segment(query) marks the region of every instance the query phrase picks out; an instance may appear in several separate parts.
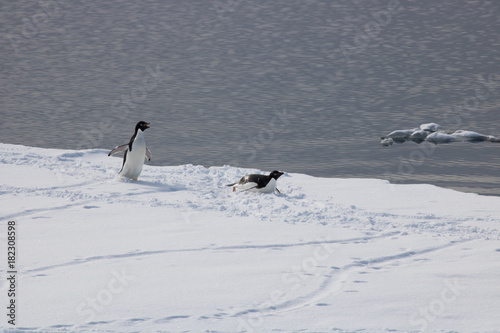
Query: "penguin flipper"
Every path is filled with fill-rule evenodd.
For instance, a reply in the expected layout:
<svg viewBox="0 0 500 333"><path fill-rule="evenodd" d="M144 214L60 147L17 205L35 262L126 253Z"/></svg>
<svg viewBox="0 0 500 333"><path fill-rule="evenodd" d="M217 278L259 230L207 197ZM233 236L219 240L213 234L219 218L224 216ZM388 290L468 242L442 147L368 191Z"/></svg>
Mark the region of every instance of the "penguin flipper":
<svg viewBox="0 0 500 333"><path fill-rule="evenodd" d="M147 147L146 149L145 156L148 161L152 160L151 159L151 153L149 149Z"/></svg>
<svg viewBox="0 0 500 333"><path fill-rule="evenodd" d="M114 148L108 155L109 156L110 156L123 151L126 151L129 145L130 144L123 144L125 145L121 145Z"/></svg>
<svg viewBox="0 0 500 333"><path fill-rule="evenodd" d="M237 189L238 192L243 192L258 188L258 184L254 182L249 182L242 185L239 185Z"/></svg>

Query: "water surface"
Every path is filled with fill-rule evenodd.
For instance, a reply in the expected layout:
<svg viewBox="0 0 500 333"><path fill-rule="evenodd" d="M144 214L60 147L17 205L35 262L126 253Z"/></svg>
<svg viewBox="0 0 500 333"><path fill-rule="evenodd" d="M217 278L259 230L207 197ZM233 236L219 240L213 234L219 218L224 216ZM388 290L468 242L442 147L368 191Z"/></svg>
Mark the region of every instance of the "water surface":
<svg viewBox="0 0 500 333"><path fill-rule="evenodd" d="M307 1L299 0L265 1L218 0L214 1L135 1L80 2L68 0L55 2L15 1L0 4L0 74L0 142L43 147L76 149L99 148L110 149L129 140L136 121L145 120L153 124L145 135L155 165L201 164L207 166L228 164L265 170L277 169L326 177L363 177L388 179L396 183L429 183L471 192L500 195L500 145L491 143L437 145L408 143L386 147L379 146L381 136L393 130L417 127L423 122L437 122L448 130L466 129L500 137L500 88L499 59L500 3L493 1Z"/></svg>

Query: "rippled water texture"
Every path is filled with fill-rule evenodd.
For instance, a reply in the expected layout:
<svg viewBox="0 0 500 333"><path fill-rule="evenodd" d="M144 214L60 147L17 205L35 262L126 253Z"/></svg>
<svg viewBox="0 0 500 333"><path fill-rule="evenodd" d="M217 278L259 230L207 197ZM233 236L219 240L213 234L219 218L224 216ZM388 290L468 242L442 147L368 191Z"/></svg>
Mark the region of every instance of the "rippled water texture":
<svg viewBox="0 0 500 333"><path fill-rule="evenodd" d="M418 127L421 123L435 122L450 130L464 129L500 137L500 85L499 60L500 3L493 1L307 1L299 0L265 1L220 0L214 1L125 1L88 2L47 0L43 1L5 1L0 4L0 67L0 142L68 149L110 148L128 141L138 120L146 120L153 125L145 134L155 165L201 164L206 166L227 164L271 170L307 173L315 176L384 178L396 183L427 183L486 194L500 195L500 143L459 143L440 145L407 143L381 147L380 137L394 130Z"/></svg>

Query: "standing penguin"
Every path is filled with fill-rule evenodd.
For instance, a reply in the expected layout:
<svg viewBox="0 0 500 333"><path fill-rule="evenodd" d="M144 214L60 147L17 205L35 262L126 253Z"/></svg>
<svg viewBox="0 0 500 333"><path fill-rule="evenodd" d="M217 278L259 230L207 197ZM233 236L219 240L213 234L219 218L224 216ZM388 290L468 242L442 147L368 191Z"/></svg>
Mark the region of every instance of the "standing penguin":
<svg viewBox="0 0 500 333"><path fill-rule="evenodd" d="M125 153L123 159L122 169L120 170L119 175L129 178L132 180L137 180L142 171L145 158L149 161L151 158L151 153L146 146L143 131L149 128L150 123L141 121L136 124L134 133L129 142L129 143L115 147L107 156L110 156L119 152L124 151Z"/></svg>
<svg viewBox="0 0 500 333"><path fill-rule="evenodd" d="M233 186L233 192L241 192L246 191L266 193L271 193L275 191L280 194L280 191L276 187L276 180L285 173L275 170L268 175L254 174L247 175L242 177L238 183L229 184L226 186Z"/></svg>

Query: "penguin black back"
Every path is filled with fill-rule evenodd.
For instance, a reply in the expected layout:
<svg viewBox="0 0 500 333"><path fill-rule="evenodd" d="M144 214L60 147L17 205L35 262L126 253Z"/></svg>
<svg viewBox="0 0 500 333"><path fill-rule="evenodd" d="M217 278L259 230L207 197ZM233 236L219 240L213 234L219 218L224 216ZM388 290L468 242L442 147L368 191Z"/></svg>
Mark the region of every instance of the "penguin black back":
<svg viewBox="0 0 500 333"><path fill-rule="evenodd" d="M276 180L282 175L285 173L275 170L268 175L258 174L252 174L244 176L240 179L238 183L229 184L226 186L232 186L237 184L241 185L252 182L256 184L256 188L261 188L266 187L270 180L274 178Z"/></svg>

